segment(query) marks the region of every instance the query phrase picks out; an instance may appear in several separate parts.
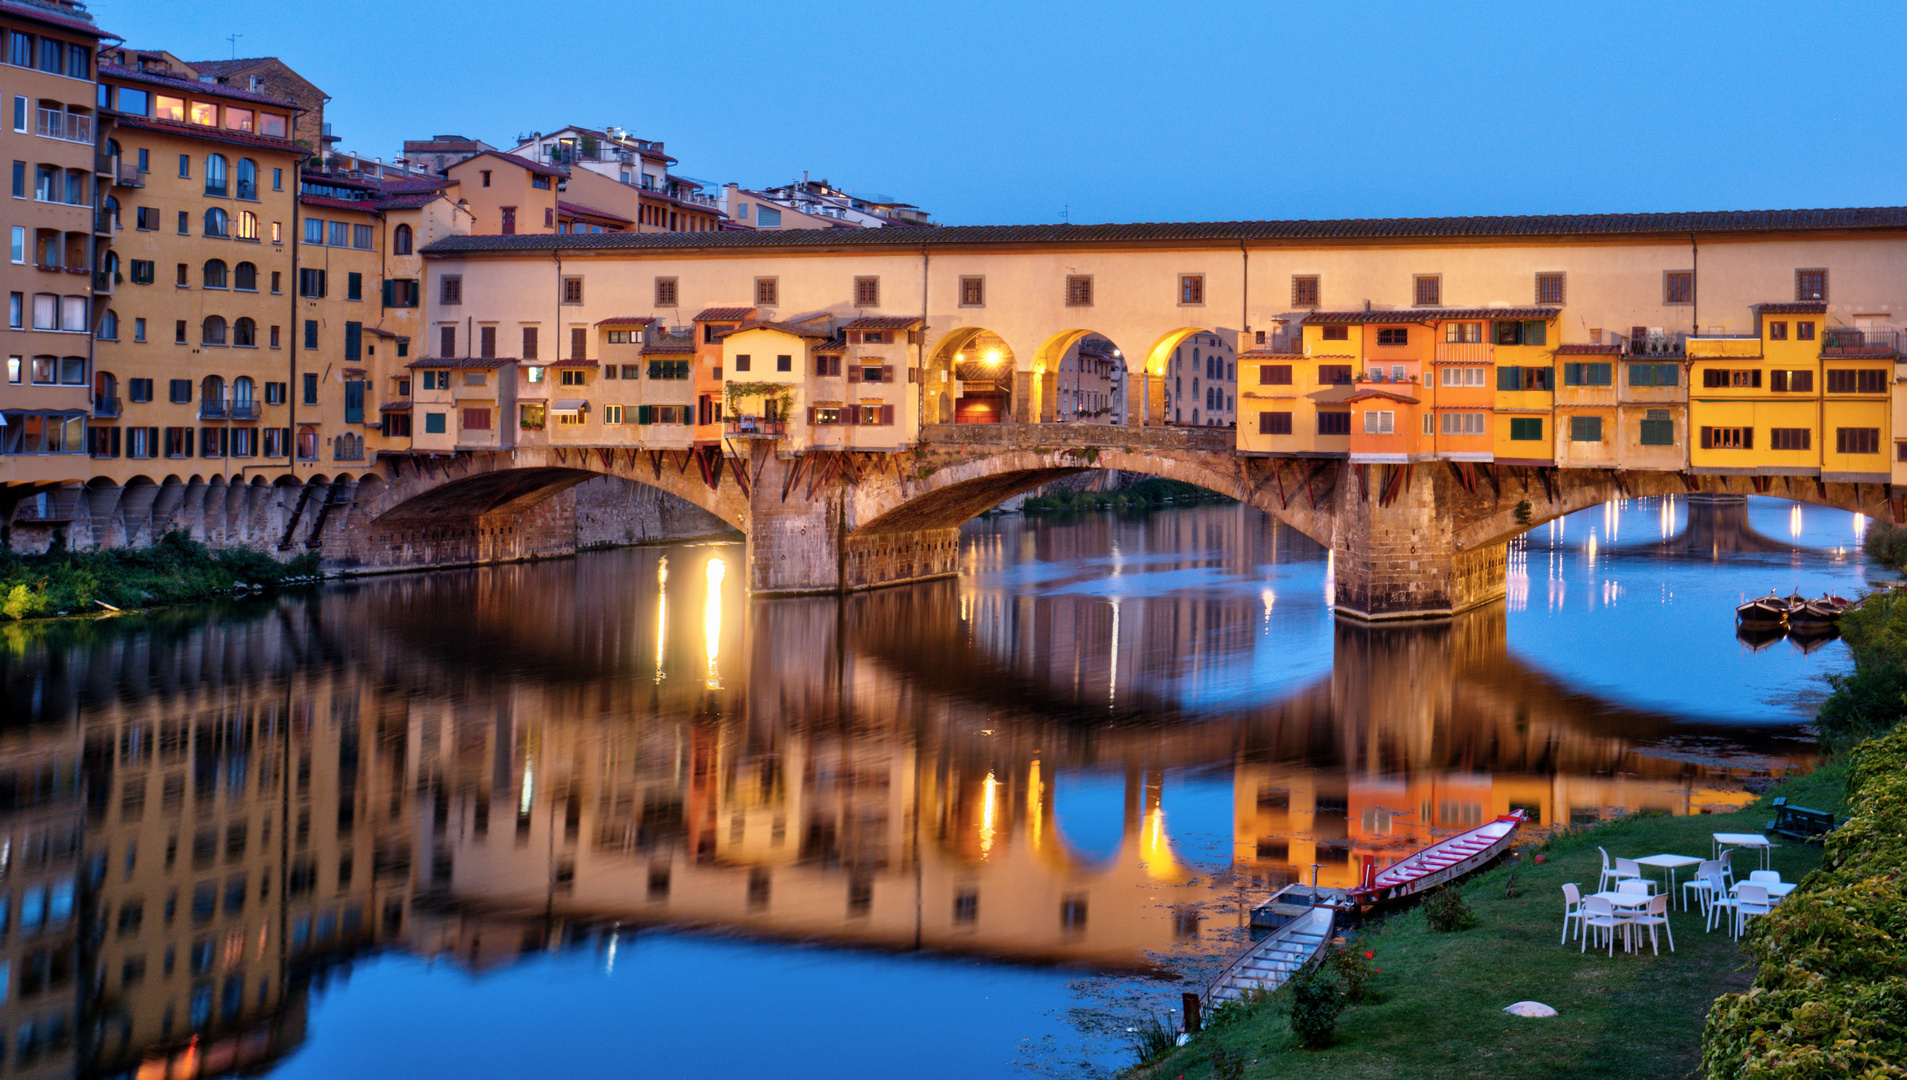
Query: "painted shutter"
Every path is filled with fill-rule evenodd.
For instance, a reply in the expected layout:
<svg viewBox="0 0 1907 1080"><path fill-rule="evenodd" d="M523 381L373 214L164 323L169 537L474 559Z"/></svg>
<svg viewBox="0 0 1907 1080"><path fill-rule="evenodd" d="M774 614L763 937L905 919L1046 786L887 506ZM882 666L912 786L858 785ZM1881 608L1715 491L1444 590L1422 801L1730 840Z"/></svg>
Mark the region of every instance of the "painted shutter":
<svg viewBox="0 0 1907 1080"><path fill-rule="evenodd" d="M1516 391L1520 389L1520 368L1512 366L1497 367L1497 390L1502 391Z"/></svg>
<svg viewBox="0 0 1907 1080"><path fill-rule="evenodd" d="M818 408L811 406L807 410L807 422L810 426L814 426L818 424Z"/></svg>
<svg viewBox="0 0 1907 1080"><path fill-rule="evenodd" d="M571 359L580 361L586 359L588 332L587 328L581 327L573 327L571 335Z"/></svg>
<svg viewBox="0 0 1907 1080"><path fill-rule="evenodd" d="M893 425L895 421L895 407L891 405L885 405L881 407L881 423L885 425Z"/></svg>
<svg viewBox="0 0 1907 1080"><path fill-rule="evenodd" d="M1754 430L1751 426L1743 429L1742 445L1744 449L1752 450L1754 447Z"/></svg>
<svg viewBox="0 0 1907 1080"><path fill-rule="evenodd" d="M385 279L382 284L382 307L389 308L395 306L395 279Z"/></svg>
<svg viewBox="0 0 1907 1080"><path fill-rule="evenodd" d="M863 375L863 367L857 363L852 365L848 369L847 380L851 383L857 383L862 381Z"/></svg>
<svg viewBox="0 0 1907 1080"><path fill-rule="evenodd" d="M345 422L362 424L364 415L364 382L354 380L345 382Z"/></svg>
<svg viewBox="0 0 1907 1080"><path fill-rule="evenodd" d="M1705 426L1700 429L1700 446L1704 449L1713 449L1713 428Z"/></svg>
<svg viewBox="0 0 1907 1080"><path fill-rule="evenodd" d="M358 322L346 322L345 327L345 358L347 362L357 362L361 359L362 347L362 325Z"/></svg>
<svg viewBox="0 0 1907 1080"><path fill-rule="evenodd" d="M637 423L640 425L646 425L651 423L651 406L647 405L642 405L637 407Z"/></svg>
<svg viewBox="0 0 1907 1080"><path fill-rule="evenodd" d="M1546 345L1546 323L1542 321L1529 321L1524 324L1523 333L1523 345L1541 346Z"/></svg>
<svg viewBox="0 0 1907 1080"><path fill-rule="evenodd" d="M1758 368L1752 371L1751 376L1751 386L1759 389L1762 385L1762 370Z"/></svg>
<svg viewBox="0 0 1907 1080"><path fill-rule="evenodd" d="M893 374L893 365L884 365L881 369L881 381L884 383L891 383L894 381Z"/></svg>

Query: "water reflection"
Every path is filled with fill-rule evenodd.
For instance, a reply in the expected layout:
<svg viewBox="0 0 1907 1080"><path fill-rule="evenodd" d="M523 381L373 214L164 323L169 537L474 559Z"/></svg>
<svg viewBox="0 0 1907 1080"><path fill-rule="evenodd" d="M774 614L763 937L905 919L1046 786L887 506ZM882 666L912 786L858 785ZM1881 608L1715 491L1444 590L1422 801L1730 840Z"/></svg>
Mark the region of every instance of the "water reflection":
<svg viewBox="0 0 1907 1080"><path fill-rule="evenodd" d="M1371 628L1330 617L1325 553L1254 513L1207 508L1151 515L990 524L975 532L963 579L835 599L747 601L728 545L597 553L565 562L367 581L303 599L12 633L4 660L0 862L7 901L0 1053L36 1075L192 1076L265 1069L304 1042L311 994L372 949L393 949L481 973L585 939L615 960L649 927L715 927L751 937L1141 972L1165 954L1221 951L1247 900L1298 876L1348 884L1358 865L1519 806L1541 823L1581 822L1640 807L1683 815L1741 803L1745 780L1803 760L1789 729L1710 725L1582 688L1514 650L1503 605L1438 624ZM1606 574L1628 542L1608 537L1587 569Z"/></svg>

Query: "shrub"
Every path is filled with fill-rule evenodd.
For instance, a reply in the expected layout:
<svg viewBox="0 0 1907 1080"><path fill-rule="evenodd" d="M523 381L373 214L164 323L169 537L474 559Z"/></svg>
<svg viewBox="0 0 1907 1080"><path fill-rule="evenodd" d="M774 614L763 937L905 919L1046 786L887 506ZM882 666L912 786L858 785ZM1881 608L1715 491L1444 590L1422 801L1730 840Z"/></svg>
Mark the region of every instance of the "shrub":
<svg viewBox="0 0 1907 1080"><path fill-rule="evenodd" d="M1139 1063L1143 1065L1165 1057L1177 1048L1178 1029L1175 1022L1168 1016L1150 1015L1143 1020L1132 1033L1131 1044Z"/></svg>
<svg viewBox="0 0 1907 1080"><path fill-rule="evenodd" d="M1870 561L1907 573L1907 529L1877 519L1869 524L1863 543L1863 548Z"/></svg>
<svg viewBox="0 0 1907 1080"><path fill-rule="evenodd" d="M1470 929L1478 924L1478 917L1463 898L1461 891L1445 884L1434 890L1425 906L1426 919L1431 929L1440 932L1452 932Z"/></svg>
<svg viewBox="0 0 1907 1080"><path fill-rule="evenodd" d="M1373 952L1341 945L1332 947L1327 953L1324 962L1327 969L1337 981L1345 998L1348 1003L1360 1003L1367 999L1365 984L1376 972Z"/></svg>
<svg viewBox="0 0 1907 1080"><path fill-rule="evenodd" d="M1287 984L1289 995L1286 1005L1291 1027L1302 1046L1315 1049L1328 1046L1332 1039L1337 1019L1347 1004L1344 995L1335 980L1316 968L1308 968L1292 978Z"/></svg>

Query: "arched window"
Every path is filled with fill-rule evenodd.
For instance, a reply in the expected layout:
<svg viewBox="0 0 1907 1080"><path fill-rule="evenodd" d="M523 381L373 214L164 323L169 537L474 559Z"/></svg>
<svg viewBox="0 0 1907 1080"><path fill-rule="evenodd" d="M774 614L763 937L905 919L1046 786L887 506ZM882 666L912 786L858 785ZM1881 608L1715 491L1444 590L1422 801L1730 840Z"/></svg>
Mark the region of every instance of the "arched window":
<svg viewBox="0 0 1907 1080"><path fill-rule="evenodd" d="M204 319L202 326L202 343L208 345L225 345L227 341L227 323L222 317L214 315Z"/></svg>
<svg viewBox="0 0 1907 1080"><path fill-rule="evenodd" d="M254 399L254 382L250 376L240 376L233 381L232 388L232 399L235 410L250 406ZM241 319L240 324L249 323L249 320Z"/></svg>
<svg viewBox="0 0 1907 1080"><path fill-rule="evenodd" d="M107 309L101 320L97 337L102 340L113 341L118 339L118 319L115 311Z"/></svg>
<svg viewBox="0 0 1907 1080"><path fill-rule="evenodd" d="M238 199L252 200L256 199L257 164L251 159L242 157L237 164L235 195Z"/></svg>
<svg viewBox="0 0 1907 1080"><path fill-rule="evenodd" d="M393 238L393 254L400 255L412 255L413 237L412 227L407 224L401 224L396 228Z"/></svg>
<svg viewBox="0 0 1907 1080"><path fill-rule="evenodd" d="M102 208L102 213L105 219L111 222L112 226L115 230L122 228L119 204L117 198L109 195L105 198Z"/></svg>
<svg viewBox="0 0 1907 1080"><path fill-rule="evenodd" d="M223 196L228 193L227 161L224 156L216 153L207 155L205 177L205 194Z"/></svg>
<svg viewBox="0 0 1907 1080"><path fill-rule="evenodd" d="M247 261L241 261L234 267L232 287L237 290L256 291L257 287L257 271L255 265Z"/></svg>
<svg viewBox="0 0 1907 1080"><path fill-rule="evenodd" d="M256 345L256 323L248 317L241 317L233 323L233 345L244 347L251 347ZM247 382L250 380L242 379L239 382ZM235 394L238 387L235 383Z"/></svg>
<svg viewBox="0 0 1907 1080"><path fill-rule="evenodd" d="M238 212L235 234L236 238L244 240L259 240L257 216L250 211L242 210Z"/></svg>
<svg viewBox="0 0 1907 1080"><path fill-rule="evenodd" d="M201 391L201 415L216 415L223 412L224 405L224 381L219 375L209 375L202 380Z"/></svg>
<svg viewBox="0 0 1907 1080"><path fill-rule="evenodd" d="M228 235L228 216L224 210L217 207L206 209L204 216L204 235L210 237L224 237Z"/></svg>
<svg viewBox="0 0 1907 1080"><path fill-rule="evenodd" d="M210 289L223 289L228 287L227 267L223 260L213 259L205 263L203 269L203 287Z"/></svg>
<svg viewBox="0 0 1907 1080"><path fill-rule="evenodd" d="M115 376L106 372L96 372L94 376L94 414L101 416L118 416L120 411L117 395L117 382Z"/></svg>

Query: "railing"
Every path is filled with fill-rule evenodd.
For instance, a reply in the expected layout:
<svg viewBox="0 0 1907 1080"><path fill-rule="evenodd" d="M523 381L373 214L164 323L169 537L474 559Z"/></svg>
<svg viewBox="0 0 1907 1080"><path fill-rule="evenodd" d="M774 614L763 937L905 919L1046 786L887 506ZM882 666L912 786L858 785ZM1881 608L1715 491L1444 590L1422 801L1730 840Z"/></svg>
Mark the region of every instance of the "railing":
<svg viewBox="0 0 1907 1080"><path fill-rule="evenodd" d="M75 489L63 489L53 492L42 492L24 499L17 507L13 519L16 524L27 522L64 522L72 520L79 496L79 491Z"/></svg>
<svg viewBox="0 0 1907 1080"><path fill-rule="evenodd" d="M1442 363L1487 364L1493 361L1493 344L1486 342L1437 342L1436 347L1435 360Z"/></svg>
<svg viewBox="0 0 1907 1080"><path fill-rule="evenodd" d="M39 136L67 141L91 144L93 140L91 116L67 113L61 110L41 108L38 112L38 121L36 131Z"/></svg>
<svg viewBox="0 0 1907 1080"><path fill-rule="evenodd" d="M608 163L633 164L637 157L635 152L612 146L599 146L591 150L572 145L550 144L542 148L541 159L556 164L566 164L584 161L592 161Z"/></svg>
<svg viewBox="0 0 1907 1080"><path fill-rule="evenodd" d="M145 185L144 174L135 164L119 161L114 170L116 185L142 189Z"/></svg>
<svg viewBox="0 0 1907 1080"><path fill-rule="evenodd" d="M1873 357L1893 356L1899 352L1899 331L1892 329L1862 328L1855 329L1834 328L1825 331L1822 350L1824 356Z"/></svg>
<svg viewBox="0 0 1907 1080"><path fill-rule="evenodd" d="M100 271L95 274L95 291L102 293L111 293L116 282L114 273L109 271Z"/></svg>
<svg viewBox="0 0 1907 1080"><path fill-rule="evenodd" d="M122 415L120 398L115 395L96 394L94 396L92 412L95 417L117 418Z"/></svg>
<svg viewBox="0 0 1907 1080"><path fill-rule="evenodd" d="M261 414L261 406L254 400L242 401L234 400L229 407L229 418L235 420L257 420Z"/></svg>
<svg viewBox="0 0 1907 1080"><path fill-rule="evenodd" d="M739 438L778 438L786 435L786 422L777 420L744 420L739 421L731 420L726 422L724 431L727 435Z"/></svg>
<svg viewBox="0 0 1907 1080"><path fill-rule="evenodd" d="M715 197L679 190L675 192L665 192L669 197L681 202L713 208L718 208L721 202Z"/></svg>
<svg viewBox="0 0 1907 1080"><path fill-rule="evenodd" d="M94 215L94 233L98 235L109 235L114 232L114 228L116 223L113 211L107 208L99 208Z"/></svg>
<svg viewBox="0 0 1907 1080"><path fill-rule="evenodd" d="M224 397L202 397L199 415L199 419L224 419L229 417L228 406Z"/></svg>
<svg viewBox="0 0 1907 1080"><path fill-rule="evenodd" d="M1632 356L1653 357L1682 357L1685 352L1685 335L1679 334L1652 335L1631 338L1626 351Z"/></svg>

